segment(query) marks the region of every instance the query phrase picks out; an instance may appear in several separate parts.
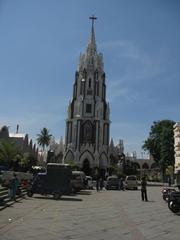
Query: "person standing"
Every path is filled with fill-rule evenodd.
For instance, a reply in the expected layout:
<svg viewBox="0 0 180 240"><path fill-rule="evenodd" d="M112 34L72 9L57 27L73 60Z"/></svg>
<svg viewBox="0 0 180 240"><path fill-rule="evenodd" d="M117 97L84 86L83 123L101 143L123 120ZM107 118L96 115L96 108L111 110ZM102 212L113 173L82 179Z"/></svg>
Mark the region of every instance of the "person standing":
<svg viewBox="0 0 180 240"><path fill-rule="evenodd" d="M125 190L124 185L124 181L122 177L121 177L119 181L119 190L123 190L124 191Z"/></svg>
<svg viewBox="0 0 180 240"><path fill-rule="evenodd" d="M97 177L96 182L96 187L97 193L99 190L99 186L100 188L99 184L100 186L99 177Z"/></svg>
<svg viewBox="0 0 180 240"><path fill-rule="evenodd" d="M100 190L103 190L104 184L103 178L100 178Z"/></svg>
<svg viewBox="0 0 180 240"><path fill-rule="evenodd" d="M142 201L148 201L147 194L147 182L145 178L146 177L142 177L141 182L141 195Z"/></svg>
<svg viewBox="0 0 180 240"><path fill-rule="evenodd" d="M12 200L15 200L16 199L16 195L19 185L19 181L16 174L14 172L13 177L11 180L10 185L10 196Z"/></svg>
<svg viewBox="0 0 180 240"><path fill-rule="evenodd" d="M171 177L170 175L168 180L169 188L171 185Z"/></svg>

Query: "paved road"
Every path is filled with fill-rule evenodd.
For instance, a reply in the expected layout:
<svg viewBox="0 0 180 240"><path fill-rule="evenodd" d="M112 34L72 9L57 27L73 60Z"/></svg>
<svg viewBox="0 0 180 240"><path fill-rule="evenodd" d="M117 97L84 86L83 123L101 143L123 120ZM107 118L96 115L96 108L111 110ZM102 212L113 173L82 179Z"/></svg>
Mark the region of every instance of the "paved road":
<svg viewBox="0 0 180 240"><path fill-rule="evenodd" d="M140 191L102 191L97 193L96 191L85 191L75 196L68 196L64 197L60 200L56 201L50 197L46 198L36 195L32 198L28 198L22 199L18 202L0 212L0 240L16 240L23 239L30 240L34 239L41 240L69 240L73 239L78 240L124 240L128 239L141 240L145 239L162 240L180 240L180 216L176 215L169 211L166 204L161 197L160 187L148 187L149 202L142 202L140 198Z"/></svg>

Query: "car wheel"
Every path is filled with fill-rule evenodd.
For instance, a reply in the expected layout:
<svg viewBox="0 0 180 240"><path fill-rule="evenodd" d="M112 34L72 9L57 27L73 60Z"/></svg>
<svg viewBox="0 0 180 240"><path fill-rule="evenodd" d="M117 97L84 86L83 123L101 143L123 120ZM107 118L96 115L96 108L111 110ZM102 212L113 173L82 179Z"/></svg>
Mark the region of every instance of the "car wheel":
<svg viewBox="0 0 180 240"><path fill-rule="evenodd" d="M180 210L180 209L176 202L172 201L170 201L168 205L169 209L174 213L178 213Z"/></svg>
<svg viewBox="0 0 180 240"><path fill-rule="evenodd" d="M163 200L166 201L167 201L167 198L164 194L163 196Z"/></svg>
<svg viewBox="0 0 180 240"><path fill-rule="evenodd" d="M27 193L27 194L28 197L32 197L33 195L33 194L32 190L28 190Z"/></svg>

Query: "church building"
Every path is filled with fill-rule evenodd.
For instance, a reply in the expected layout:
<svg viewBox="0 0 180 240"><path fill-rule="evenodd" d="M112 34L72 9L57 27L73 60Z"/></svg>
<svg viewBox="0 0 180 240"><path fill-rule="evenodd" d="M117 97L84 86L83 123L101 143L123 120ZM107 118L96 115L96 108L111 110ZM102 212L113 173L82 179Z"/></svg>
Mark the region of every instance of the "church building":
<svg viewBox="0 0 180 240"><path fill-rule="evenodd" d="M92 25L90 37L85 53L80 55L78 70L75 73L75 78L73 88L73 96L68 108L68 117L66 121L65 146L64 162L72 162L81 169L88 175L92 174L98 170L105 173L109 165L109 140L110 122L109 117L110 113L109 104L106 100L106 81L103 62L103 55L97 51L94 27L94 20L97 19L93 16L89 18L92 20Z"/></svg>

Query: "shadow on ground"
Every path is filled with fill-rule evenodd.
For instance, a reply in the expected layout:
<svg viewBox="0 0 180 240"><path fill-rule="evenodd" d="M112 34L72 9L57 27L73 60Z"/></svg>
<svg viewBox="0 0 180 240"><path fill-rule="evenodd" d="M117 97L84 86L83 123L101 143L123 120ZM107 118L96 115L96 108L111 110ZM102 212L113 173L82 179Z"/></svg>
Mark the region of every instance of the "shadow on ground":
<svg viewBox="0 0 180 240"><path fill-rule="evenodd" d="M63 195L60 199L56 200L53 198L53 196L48 195L50 196L47 195L45 196L34 196L31 198L38 199L44 199L56 201L81 201L83 200L79 198L75 198L66 196L64 197Z"/></svg>
<svg viewBox="0 0 180 240"><path fill-rule="evenodd" d="M82 190L79 192L77 192L77 195L91 195L93 193L90 191L86 190Z"/></svg>

